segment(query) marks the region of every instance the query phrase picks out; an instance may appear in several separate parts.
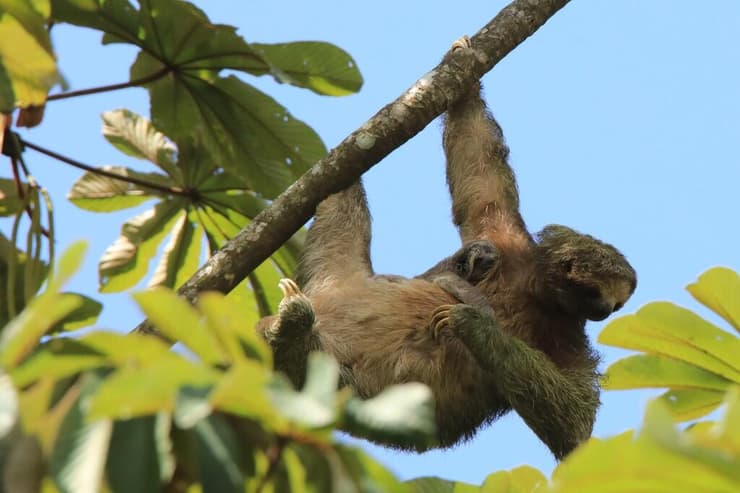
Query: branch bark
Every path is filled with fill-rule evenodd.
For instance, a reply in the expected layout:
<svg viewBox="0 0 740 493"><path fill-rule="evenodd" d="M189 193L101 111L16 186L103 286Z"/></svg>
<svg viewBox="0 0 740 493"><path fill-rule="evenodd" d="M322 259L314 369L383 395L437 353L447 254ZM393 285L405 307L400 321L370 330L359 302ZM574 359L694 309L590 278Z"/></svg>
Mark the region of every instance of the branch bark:
<svg viewBox="0 0 740 493"><path fill-rule="evenodd" d="M328 196L347 187L387 155L419 132L442 112L472 84L532 34L570 0L514 0L470 39L475 54L459 53L423 76L400 96L382 109L333 149L279 196L246 227L208 260L179 290L179 294L191 302L196 301L199 292L214 290L226 293L230 291L295 233L314 213L317 205ZM147 320L135 327L134 332L157 333Z"/></svg>

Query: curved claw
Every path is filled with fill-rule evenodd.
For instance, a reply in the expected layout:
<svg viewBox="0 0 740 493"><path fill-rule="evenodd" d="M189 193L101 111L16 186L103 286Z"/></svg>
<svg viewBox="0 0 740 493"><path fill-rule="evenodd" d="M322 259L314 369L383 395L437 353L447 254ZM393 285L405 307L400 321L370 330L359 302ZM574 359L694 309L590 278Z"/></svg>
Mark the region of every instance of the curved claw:
<svg viewBox="0 0 740 493"><path fill-rule="evenodd" d="M469 36L465 35L462 36L462 37L458 39L454 42L453 43L451 47L451 51L455 51L461 49L466 49L471 47L471 44Z"/></svg>
<svg viewBox="0 0 740 493"><path fill-rule="evenodd" d="M454 305L441 305L433 312L431 321L430 326L434 340L438 340L440 332L444 329L449 327L449 313L451 309Z"/></svg>

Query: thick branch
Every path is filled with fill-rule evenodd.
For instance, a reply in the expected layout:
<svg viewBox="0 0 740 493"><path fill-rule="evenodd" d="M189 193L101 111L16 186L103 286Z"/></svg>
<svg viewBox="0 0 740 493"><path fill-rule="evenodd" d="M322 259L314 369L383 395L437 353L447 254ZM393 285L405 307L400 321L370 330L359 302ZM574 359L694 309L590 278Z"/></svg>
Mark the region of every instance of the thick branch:
<svg viewBox="0 0 740 493"><path fill-rule="evenodd" d="M235 287L254 269L291 237L314 213L317 205L326 197L347 187L387 155L419 132L446 109L448 104L463 94L466 89L533 33L561 8L567 4L569 0L514 0L470 40L476 56L460 53L423 76L397 99L383 108L361 127L346 138L324 158L318 162L260 213L252 222L215 254L180 288L179 293L193 303L199 292L213 290L226 293ZM145 321L133 330L152 334L151 326Z"/></svg>

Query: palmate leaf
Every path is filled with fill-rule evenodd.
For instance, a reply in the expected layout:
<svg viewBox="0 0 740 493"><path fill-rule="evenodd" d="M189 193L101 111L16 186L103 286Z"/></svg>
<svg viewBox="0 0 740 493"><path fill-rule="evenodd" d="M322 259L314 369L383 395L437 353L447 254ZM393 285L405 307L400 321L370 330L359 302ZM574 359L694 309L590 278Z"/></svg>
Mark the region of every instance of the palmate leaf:
<svg viewBox="0 0 740 493"><path fill-rule="evenodd" d="M0 0L0 39L14 41L0 43L0 113L11 113L15 107L41 106L45 101L49 90L61 80L57 68L46 25L48 14L48 1L16 0Z"/></svg>
<svg viewBox="0 0 740 493"><path fill-rule="evenodd" d="M324 42L305 41L299 42L272 44L251 43L251 47L269 64L269 72L280 82L307 88L319 94L335 96L341 96L357 92L361 88L363 81L354 61L350 55L343 50L335 46ZM260 75L263 73L256 70L248 70L251 74Z"/></svg>
<svg viewBox="0 0 740 493"><path fill-rule="evenodd" d="M133 207L153 198L164 195L160 191L93 172L86 172L74 183L67 196L71 202L82 209L97 212L110 212ZM170 187L174 185L173 181L166 176L158 173L143 173L127 168L119 166L101 166L100 169L127 178L132 178L164 187Z"/></svg>
<svg viewBox="0 0 740 493"><path fill-rule="evenodd" d="M662 396L676 420L695 419L717 408L721 399L722 392L734 384L740 384L740 338L719 328L690 311L666 302L647 304L635 314L619 318L608 325L599 336L599 342L619 347L644 351L646 355L631 356L616 362L608 368L604 381L605 388L620 389L647 387L667 387L670 391ZM736 316L740 302L740 284L736 273L724 268L715 268L702 275L697 283L690 285L689 289L695 297L717 312L732 324L737 323Z"/></svg>
<svg viewBox="0 0 740 493"><path fill-rule="evenodd" d="M193 134L196 130L201 143L224 169L238 177L252 189L258 191L267 198L274 198L312 165L326 154L326 149L318 135L309 127L294 117L271 97L235 77L205 79L185 72L177 76L161 79L149 85L152 103L151 113L155 124L176 141ZM153 69L154 60L142 55L132 69L133 77Z"/></svg>

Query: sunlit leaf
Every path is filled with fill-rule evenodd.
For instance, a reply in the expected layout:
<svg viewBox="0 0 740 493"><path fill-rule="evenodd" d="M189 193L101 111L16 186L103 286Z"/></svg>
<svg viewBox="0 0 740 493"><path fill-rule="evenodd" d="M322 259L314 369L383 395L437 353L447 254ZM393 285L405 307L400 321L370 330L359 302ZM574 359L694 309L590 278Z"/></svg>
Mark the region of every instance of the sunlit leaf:
<svg viewBox="0 0 740 493"><path fill-rule="evenodd" d="M146 316L161 333L173 341L179 341L207 364L214 365L226 362L226 357L218 341L200 320L200 315L187 301L168 289L161 288L159 289L152 289L134 294L134 298Z"/></svg>
<svg viewBox="0 0 740 493"><path fill-rule="evenodd" d="M176 198L171 200L158 203L152 208L124 223L121 236L111 245L107 248L100 260L98 266L101 292L114 292L127 289L135 285L147 272L149 260L155 255L157 248L179 216L185 214L186 201Z"/></svg>
<svg viewBox="0 0 740 493"><path fill-rule="evenodd" d="M173 411L178 390L184 386L205 386L213 384L217 378L217 374L203 366L197 366L181 358L155 362L145 368L121 368L106 378L91 402L90 409L91 418L109 417L126 419L156 413L160 411Z"/></svg>
<svg viewBox="0 0 740 493"><path fill-rule="evenodd" d="M22 364L11 372L15 384L22 388L45 377L58 379L73 375L83 371L105 366L108 360L105 355L89 346L82 341L70 338L56 338L44 343Z"/></svg>
<svg viewBox="0 0 740 493"><path fill-rule="evenodd" d="M479 488L476 486L460 482L455 482L434 477L424 477L408 481L407 484L412 487L411 491L415 493L475 493L479 492Z"/></svg>
<svg viewBox="0 0 740 493"><path fill-rule="evenodd" d="M106 176L92 172L86 172L74 183L67 196L72 203L83 209L95 212L109 212L134 207L163 193L155 189ZM99 169L121 176L164 187L174 187L174 182L166 176L156 173L143 173L119 166L103 166Z"/></svg>
<svg viewBox="0 0 740 493"><path fill-rule="evenodd" d="M670 390L661 395L660 400L666 405L676 421L684 421L697 419L710 413L719 407L722 403L725 393L726 392L715 390L683 389Z"/></svg>
<svg viewBox="0 0 740 493"><path fill-rule="evenodd" d="M102 310L103 306L100 302L79 293L64 293L60 296L72 296L77 297L80 301L80 306L64 317L50 328L49 332L53 333L63 331L70 331L89 326L95 323Z"/></svg>
<svg viewBox="0 0 740 493"><path fill-rule="evenodd" d="M45 27L47 19L41 2L26 0L0 0L0 39L13 41L0 43L0 113L10 113L16 107L42 106L49 91L60 79L48 33Z"/></svg>
<svg viewBox="0 0 740 493"><path fill-rule="evenodd" d="M298 42L275 44L262 44L254 43L250 46L255 50L266 60L270 67L270 71L277 81L307 88L319 94L341 96L357 92L362 85L362 78L352 57L343 50L331 44L322 42L305 42ZM249 70L258 75L269 71L261 72Z"/></svg>
<svg viewBox="0 0 740 493"><path fill-rule="evenodd" d="M180 171L174 163L176 150L175 146L145 118L127 109L120 109L102 113L103 125L103 135L107 140L123 153L141 159L147 160L157 165L168 175L174 178L180 177Z"/></svg>
<svg viewBox="0 0 740 493"><path fill-rule="evenodd" d="M205 317L210 332L217 337L232 361L238 361L243 360L245 355L261 363L263 367L272 368L272 353L266 342L260 337L254 329L254 323L250 323L248 314L243 303L239 303L219 293L209 292L200 295L197 303L197 307Z"/></svg>
<svg viewBox="0 0 740 493"><path fill-rule="evenodd" d="M160 259L149 282L147 287L163 286L174 288L181 286L186 281L196 272L200 264L202 236L203 229L200 224L195 225L189 220L188 215L181 215L173 229L169 241L163 251Z"/></svg>
<svg viewBox="0 0 740 493"><path fill-rule="evenodd" d="M99 492L104 470L107 450L112 432L112 421L104 419L89 419L87 412L87 400L96 390L99 383L99 378L89 375L84 381L79 397L62 422L49 462L49 471L59 491L65 493Z"/></svg>
<svg viewBox="0 0 740 493"><path fill-rule="evenodd" d="M637 355L624 358L616 362L609 367L603 383L604 389L626 389L652 387L691 388L717 390L726 390L732 382L716 374L682 361L651 354L652 355Z"/></svg>
<svg viewBox="0 0 740 493"><path fill-rule="evenodd" d="M481 487L481 493L531 493L537 491L545 491L548 484L547 478L538 470L530 466L522 466L509 471L502 471L494 473L488 476Z"/></svg>
<svg viewBox="0 0 740 493"><path fill-rule="evenodd" d="M634 315L622 317L610 323L601 333L598 340L604 344L658 354L685 361L736 382L740 382L740 339L718 328L690 311L667 302L649 303Z"/></svg>
<svg viewBox="0 0 740 493"><path fill-rule="evenodd" d="M721 316L740 333L740 304L738 300L740 296L740 276L730 268L716 267L702 274L696 282L687 286L687 290L700 302Z"/></svg>

